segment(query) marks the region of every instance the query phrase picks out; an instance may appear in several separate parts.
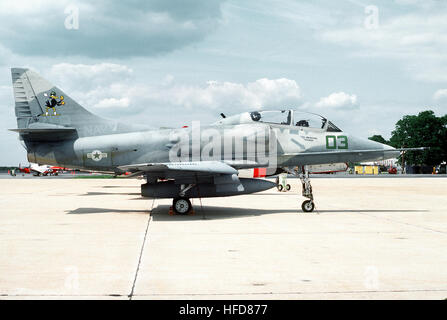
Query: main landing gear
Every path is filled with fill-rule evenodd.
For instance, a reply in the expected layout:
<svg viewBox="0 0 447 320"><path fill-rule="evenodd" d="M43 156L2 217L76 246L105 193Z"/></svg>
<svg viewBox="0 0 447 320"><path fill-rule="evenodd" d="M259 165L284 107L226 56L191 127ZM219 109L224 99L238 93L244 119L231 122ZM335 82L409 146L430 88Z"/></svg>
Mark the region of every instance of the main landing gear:
<svg viewBox="0 0 447 320"><path fill-rule="evenodd" d="M178 197L173 199L173 204L172 206L173 210L175 213L184 215L189 213L192 210L192 206L190 201L188 198Z"/></svg>
<svg viewBox="0 0 447 320"><path fill-rule="evenodd" d="M179 197L174 198L173 200L173 204L170 211L171 212L182 215L191 214L195 213L194 212L192 205L190 201L185 195L187 191L194 187L194 184L190 184L186 185L183 184L179 193Z"/></svg>
<svg viewBox="0 0 447 320"><path fill-rule="evenodd" d="M312 212L315 208L314 200L312 191L312 187L310 182L309 173L309 172L304 165L300 167L296 167L292 170L288 170L289 172L290 173L300 178L302 186L302 196L308 198L308 200L306 200L302 203L301 207L304 212Z"/></svg>

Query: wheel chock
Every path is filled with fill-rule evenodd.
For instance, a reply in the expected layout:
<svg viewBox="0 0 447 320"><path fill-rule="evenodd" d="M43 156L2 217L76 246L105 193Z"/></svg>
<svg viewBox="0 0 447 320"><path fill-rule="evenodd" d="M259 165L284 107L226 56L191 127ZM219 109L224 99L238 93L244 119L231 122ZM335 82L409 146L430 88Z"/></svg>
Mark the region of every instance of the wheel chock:
<svg viewBox="0 0 447 320"><path fill-rule="evenodd" d="M174 211L172 206L170 206L169 211L169 215L176 215L178 214L174 212L176 211ZM195 211L196 210L192 209L188 212L188 215L195 215Z"/></svg>

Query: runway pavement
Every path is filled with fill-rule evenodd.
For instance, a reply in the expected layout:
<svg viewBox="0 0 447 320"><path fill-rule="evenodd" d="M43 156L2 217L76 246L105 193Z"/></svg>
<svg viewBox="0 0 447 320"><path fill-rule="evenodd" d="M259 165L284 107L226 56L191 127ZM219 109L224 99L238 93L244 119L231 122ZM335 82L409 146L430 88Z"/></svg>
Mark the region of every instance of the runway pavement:
<svg viewBox="0 0 447 320"><path fill-rule="evenodd" d="M202 208L198 199L194 199L195 215L171 217L168 213L171 200L144 200L139 196L141 179L16 179L0 179L0 299L54 298L59 299L266 299L446 299L447 293L447 178L401 178L379 179L320 178L312 180L317 212L302 213L299 180L291 179L292 192L280 193L273 189L257 194L233 197L202 199Z"/></svg>

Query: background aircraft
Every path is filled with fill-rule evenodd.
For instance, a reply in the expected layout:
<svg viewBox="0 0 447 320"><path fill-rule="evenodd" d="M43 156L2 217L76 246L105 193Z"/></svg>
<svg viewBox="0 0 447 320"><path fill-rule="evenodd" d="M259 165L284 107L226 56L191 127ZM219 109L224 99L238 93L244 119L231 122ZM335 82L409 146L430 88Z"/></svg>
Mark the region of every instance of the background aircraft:
<svg viewBox="0 0 447 320"><path fill-rule="evenodd" d="M208 126L198 124L178 129L153 129L133 124L126 124L104 119L90 113L67 95L34 72L23 68L12 68L12 76L18 129L10 129L17 132L24 143L29 161L86 170L108 171L117 174L131 172L131 176L144 176L147 182L141 186L141 196L155 198L173 198L173 209L178 213L185 214L191 210L190 198L231 196L262 191L277 186L274 182L261 179L243 178L238 176L238 169L267 168L268 175L287 172L300 178L303 186L302 195L309 199L302 203L302 209L308 212L314 210L315 205L307 166L334 163L370 161L397 157L400 151L389 146L350 135L322 116L291 110L246 112L228 117L222 114L222 119Z"/></svg>
<svg viewBox="0 0 447 320"><path fill-rule="evenodd" d="M18 168L10 171L10 174L14 176L19 172L23 174L32 174L36 176L58 175L59 172L64 170L64 168L56 166L44 165L40 165L36 163L31 163L27 166L23 166L19 164Z"/></svg>

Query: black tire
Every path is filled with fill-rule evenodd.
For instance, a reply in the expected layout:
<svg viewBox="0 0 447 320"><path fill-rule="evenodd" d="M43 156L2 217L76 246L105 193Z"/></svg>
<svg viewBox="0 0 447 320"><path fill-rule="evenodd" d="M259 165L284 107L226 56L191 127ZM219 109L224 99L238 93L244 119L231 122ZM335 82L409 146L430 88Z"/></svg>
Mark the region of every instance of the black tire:
<svg viewBox="0 0 447 320"><path fill-rule="evenodd" d="M286 191L290 191L291 187L290 184L286 184Z"/></svg>
<svg viewBox="0 0 447 320"><path fill-rule="evenodd" d="M278 184L277 189L278 187L278 191L282 191L283 189L283 185L282 184Z"/></svg>
<svg viewBox="0 0 447 320"><path fill-rule="evenodd" d="M303 202L301 207L304 212L312 212L314 210L315 206L313 201L311 200L307 200Z"/></svg>
<svg viewBox="0 0 447 320"><path fill-rule="evenodd" d="M187 214L191 211L192 207L190 200L186 198L178 197L180 198L177 198L173 199L173 209L175 213L183 215Z"/></svg>

